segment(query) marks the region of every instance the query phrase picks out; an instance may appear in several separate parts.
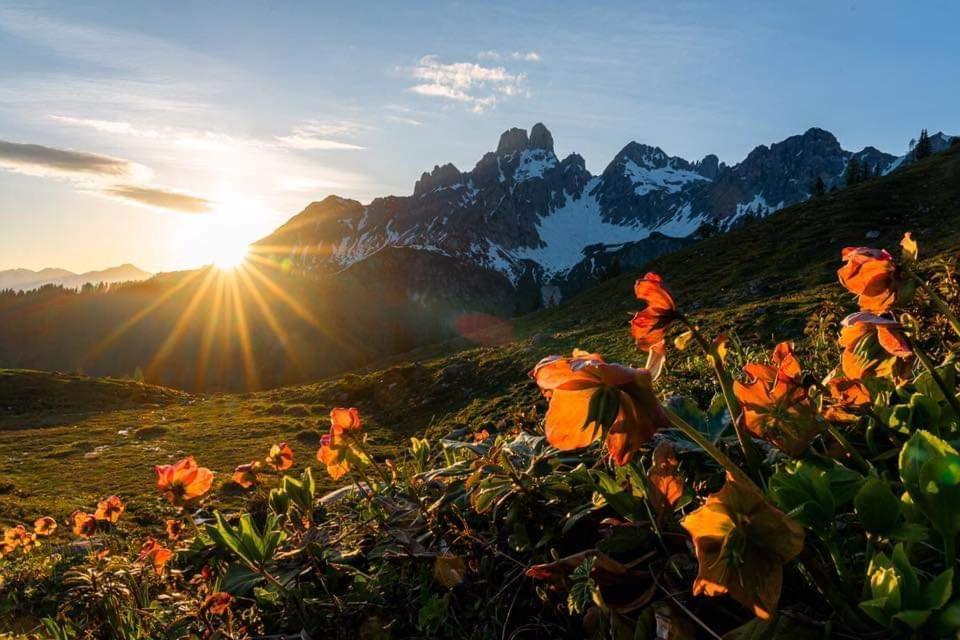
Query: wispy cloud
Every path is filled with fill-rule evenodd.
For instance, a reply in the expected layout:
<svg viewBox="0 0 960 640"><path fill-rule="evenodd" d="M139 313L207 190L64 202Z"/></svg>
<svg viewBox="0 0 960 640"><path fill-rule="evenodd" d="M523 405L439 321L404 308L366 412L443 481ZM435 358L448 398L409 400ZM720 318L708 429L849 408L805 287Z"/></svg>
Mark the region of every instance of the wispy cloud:
<svg viewBox="0 0 960 640"><path fill-rule="evenodd" d="M501 66L490 67L470 62L442 63L436 55L428 55L421 58L411 72L412 76L420 82L408 89L421 95L441 98L464 103L470 105L475 112L482 112L495 105L499 98L517 95L525 92L526 74L513 74Z"/></svg>
<svg viewBox="0 0 960 640"><path fill-rule="evenodd" d="M364 146L333 139L329 136L349 137L371 129L366 125L348 120L338 120L328 121L312 120L294 128L291 134L276 138L282 145L292 149L305 150L363 150Z"/></svg>
<svg viewBox="0 0 960 640"><path fill-rule="evenodd" d="M177 211L185 213L198 214L209 213L212 209L212 203L207 199L162 187L130 185L115 185L101 190L100 194L155 208Z"/></svg>
<svg viewBox="0 0 960 640"><path fill-rule="evenodd" d="M63 177L72 179L83 178L94 178L131 179L144 176L149 170L142 166L127 160L99 154L51 147L35 144L19 143L0 140L0 167L12 171L29 175Z"/></svg>
<svg viewBox="0 0 960 640"><path fill-rule="evenodd" d="M156 139L164 137L164 132L156 129L135 127L130 122L87 118L79 118L70 116L50 115L51 119L59 123L70 126L88 128L101 133Z"/></svg>
<svg viewBox="0 0 960 640"><path fill-rule="evenodd" d="M135 203L153 208L193 214L211 212L212 203L204 198L164 187L145 183L153 174L148 167L126 159L95 153L57 148L37 144L19 143L0 140L0 169L28 175L68 180L80 191Z"/></svg>
<svg viewBox="0 0 960 640"><path fill-rule="evenodd" d="M539 62L543 59L537 51L522 51L502 52L495 50L487 50L479 53L477 57L483 60L490 60L495 61L508 60L532 62Z"/></svg>
<svg viewBox="0 0 960 640"><path fill-rule="evenodd" d="M420 126L424 123L419 120L412 118L394 115L392 114L386 114L385 119L395 122L408 125L415 126Z"/></svg>

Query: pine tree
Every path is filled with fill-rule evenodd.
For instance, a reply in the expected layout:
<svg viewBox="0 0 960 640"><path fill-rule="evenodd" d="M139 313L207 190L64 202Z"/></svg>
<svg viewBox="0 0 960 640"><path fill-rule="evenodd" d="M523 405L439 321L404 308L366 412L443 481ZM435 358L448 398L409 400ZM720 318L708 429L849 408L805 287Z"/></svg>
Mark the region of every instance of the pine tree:
<svg viewBox="0 0 960 640"><path fill-rule="evenodd" d="M821 176L817 175L813 185L813 197L820 197L824 195L826 191L826 187L824 182Z"/></svg>
<svg viewBox="0 0 960 640"><path fill-rule="evenodd" d="M921 160L931 155L932 149L930 140L926 129L924 128L921 132L918 141L914 150L914 154L915 160Z"/></svg>
<svg viewBox="0 0 960 640"><path fill-rule="evenodd" d="M851 186L862 181L863 178L861 165L859 160L854 156L852 156L848 164L845 173L845 183L847 186Z"/></svg>

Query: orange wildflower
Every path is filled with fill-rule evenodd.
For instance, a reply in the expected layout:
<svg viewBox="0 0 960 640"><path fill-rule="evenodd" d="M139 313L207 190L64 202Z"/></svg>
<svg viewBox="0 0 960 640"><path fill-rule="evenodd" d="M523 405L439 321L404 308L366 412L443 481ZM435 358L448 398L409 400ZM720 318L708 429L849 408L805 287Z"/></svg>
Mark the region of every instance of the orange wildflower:
<svg viewBox="0 0 960 640"><path fill-rule="evenodd" d="M275 470L280 471L286 470L293 466L293 452L291 448L286 442L283 442L272 446L266 459L267 464Z"/></svg>
<svg viewBox="0 0 960 640"><path fill-rule="evenodd" d="M681 524L691 534L700 569L693 587L693 594L712 596L727 594L762 618L767 620L777 608L782 586L783 565L799 554L803 547L804 532L799 525L773 506L755 488L741 484L729 475L724 486L719 492L709 496L704 505L684 518Z"/></svg>
<svg viewBox="0 0 960 640"><path fill-rule="evenodd" d="M184 530L184 526L181 520L177 519L167 519L165 527L168 539L172 541L178 541L183 534Z"/></svg>
<svg viewBox="0 0 960 640"><path fill-rule="evenodd" d="M3 548L5 554L10 552L19 547L25 554L38 545L36 534L28 531L24 525L19 524L6 530L3 537Z"/></svg>
<svg viewBox="0 0 960 640"><path fill-rule="evenodd" d="M34 534L41 536L50 536L57 528L57 523L55 519L48 516L44 516L34 521Z"/></svg>
<svg viewBox="0 0 960 640"><path fill-rule="evenodd" d="M158 575L162 574L166 565L174 555L172 551L162 546L153 537L148 537L141 546L139 557L141 561L149 561L153 566L155 571Z"/></svg>
<svg viewBox="0 0 960 640"><path fill-rule="evenodd" d="M125 505L118 496L113 495L98 503L98 506L94 516L97 520L106 521L113 523L117 522L125 509Z"/></svg>
<svg viewBox="0 0 960 640"><path fill-rule="evenodd" d="M94 515L80 511L76 511L70 516L73 523L73 532L76 536L84 538L90 538L96 533L97 527L97 520Z"/></svg>
<svg viewBox="0 0 960 640"><path fill-rule="evenodd" d="M785 342L778 345L773 354L773 365L752 363L745 366L744 371L751 379L746 383L734 381L733 390L742 409L741 418L746 429L756 436L768 441L789 455L800 456L815 436L823 430L824 426L816 407L801 379L801 369L790 344Z"/></svg>
<svg viewBox="0 0 960 640"><path fill-rule="evenodd" d="M849 247L842 250L842 258L846 264L837 271L841 284L858 297L858 302L861 310L882 314L895 306L900 306L908 302L913 294L914 286L911 280L903 275L899 267L887 251L863 247Z"/></svg>
<svg viewBox="0 0 960 640"><path fill-rule="evenodd" d="M855 422L859 417L858 413L866 409L871 404L871 397L868 389L860 380L840 377L831 379L826 385L831 395L831 400L824 412L825 419L834 422Z"/></svg>
<svg viewBox="0 0 960 640"><path fill-rule="evenodd" d="M330 412L331 426L331 431L321 438L321 445L317 453L317 459L325 464L329 475L335 480L339 479L349 471L352 463L367 461L366 457L353 441L360 436L361 422L358 410L354 408L335 408Z"/></svg>
<svg viewBox="0 0 960 640"><path fill-rule="evenodd" d="M572 358L553 356L542 359L530 373L550 402L545 421L545 431L548 442L560 450L571 450L588 446L602 435L606 435L606 449L617 465L626 465L638 449L652 438L655 432L668 424L666 416L653 391L651 375L646 369L636 369L619 364L606 363L600 355L574 350Z"/></svg>
<svg viewBox="0 0 960 640"><path fill-rule="evenodd" d="M180 506L202 496L210 489L213 479L213 474L208 468L198 467L194 458L190 456L177 462L173 465L159 465L155 467L157 478L157 487L173 505Z"/></svg>
<svg viewBox="0 0 960 640"><path fill-rule="evenodd" d="M255 485L259 482L258 472L260 468L260 463L256 461L252 461L249 463L240 465L236 467L232 476L233 481L244 489L247 489Z"/></svg>
<svg viewBox="0 0 960 640"><path fill-rule="evenodd" d="M639 349L648 350L656 344L664 340L664 334L667 328L679 317L674 300L670 292L663 286L661 277L655 273L648 273L642 278L637 280L635 284L635 295L640 301L645 302L645 307L636 313L631 321L631 331Z"/></svg>
<svg viewBox="0 0 960 640"><path fill-rule="evenodd" d="M227 614L232 600L231 594L224 592L215 592L206 597L201 607L201 611L212 615L221 616Z"/></svg>
<svg viewBox="0 0 960 640"><path fill-rule="evenodd" d="M844 374L850 378L859 379L871 377L890 377L898 384L906 381L913 367L915 356L909 342L903 333L901 324L893 319L868 313L861 312L849 315L843 320L839 343L844 349L841 362Z"/></svg>
<svg viewBox="0 0 960 640"><path fill-rule="evenodd" d="M648 476L651 491L649 498L658 519L662 521L666 514L684 495L684 484L683 479L679 472L679 461L671 444L666 440L662 440L657 445L652 453L651 466Z"/></svg>

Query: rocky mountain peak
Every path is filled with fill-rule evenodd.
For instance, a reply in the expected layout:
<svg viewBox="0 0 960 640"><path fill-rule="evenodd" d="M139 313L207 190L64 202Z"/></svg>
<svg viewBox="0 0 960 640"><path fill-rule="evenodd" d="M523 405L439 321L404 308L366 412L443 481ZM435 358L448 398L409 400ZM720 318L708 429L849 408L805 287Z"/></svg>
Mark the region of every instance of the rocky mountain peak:
<svg viewBox="0 0 960 640"><path fill-rule="evenodd" d="M550 153L554 153L554 142L551 132L541 123L536 123L530 131L529 136L526 130L515 127L507 130L501 135L496 152L500 156L527 150L543 150Z"/></svg>
<svg viewBox="0 0 960 640"><path fill-rule="evenodd" d="M524 150L528 148L529 142L527 131L524 129L514 127L506 131L501 135L496 152L497 155L505 155Z"/></svg>
<svg viewBox="0 0 960 640"><path fill-rule="evenodd" d="M548 129L541 123L536 123L532 128L530 132L528 147L532 149L542 149L550 152L554 152L554 143L552 135Z"/></svg>
<svg viewBox="0 0 960 640"><path fill-rule="evenodd" d="M627 160L632 161L642 168L652 169L661 168L667 165L670 158L661 148L631 141L615 157L611 164L621 164Z"/></svg>
<svg viewBox="0 0 960 640"><path fill-rule="evenodd" d="M414 189L414 195L422 195L443 187L449 187L462 181L462 174L456 166L451 163L447 163L443 165L436 165L430 173L424 172L421 177L416 183Z"/></svg>

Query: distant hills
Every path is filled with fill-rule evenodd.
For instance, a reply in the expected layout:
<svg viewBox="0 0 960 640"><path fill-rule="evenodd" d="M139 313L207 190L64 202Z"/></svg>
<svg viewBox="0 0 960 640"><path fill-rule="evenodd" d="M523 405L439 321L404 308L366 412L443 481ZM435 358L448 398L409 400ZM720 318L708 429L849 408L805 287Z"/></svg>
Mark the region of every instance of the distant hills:
<svg viewBox="0 0 960 640"><path fill-rule="evenodd" d="M561 159L555 154L553 135L539 122L529 132L515 127L503 133L495 150L484 154L472 169L464 172L452 164L439 165L416 181L411 195L379 197L368 204L335 196L311 204L254 247L278 262L315 273L335 273L392 246L442 254L503 275L514 285L520 309L534 308L574 293L618 270L632 268L687 245L700 229L729 230L744 222L810 199L819 179L825 191L845 187L845 171L853 159L871 177L889 174L912 163L913 154L893 155L869 146L857 151L844 150L833 134L817 127L768 145L759 145L740 162L729 167L712 154L696 161L670 155L659 147L633 142L626 145L598 176L590 174L582 157L574 152ZM947 149L954 137L939 133L929 136L932 153Z"/></svg>
<svg viewBox="0 0 960 640"><path fill-rule="evenodd" d="M47 268L37 271L20 268L0 271L0 290L28 291L46 285L57 285L73 289L79 288L87 284L110 284L119 282L142 281L154 275L142 270L131 264L124 264L102 270L85 272L78 274L64 269L54 268Z"/></svg>

